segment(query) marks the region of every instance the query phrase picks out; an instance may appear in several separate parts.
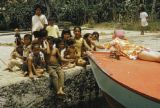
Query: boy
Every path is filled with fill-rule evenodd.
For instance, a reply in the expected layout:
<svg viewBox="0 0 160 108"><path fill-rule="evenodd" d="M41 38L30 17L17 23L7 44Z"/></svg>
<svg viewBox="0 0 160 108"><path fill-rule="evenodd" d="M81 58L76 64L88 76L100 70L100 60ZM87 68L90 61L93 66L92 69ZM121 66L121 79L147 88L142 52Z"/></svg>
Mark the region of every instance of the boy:
<svg viewBox="0 0 160 108"><path fill-rule="evenodd" d="M53 18L49 18L49 20L48 18L49 24L46 29L48 32L48 36L53 36L51 37L58 38L59 36L59 30L58 26L54 24L54 19Z"/></svg>
<svg viewBox="0 0 160 108"><path fill-rule="evenodd" d="M33 78L33 74L37 75L38 77L42 76L42 75L44 72L44 67L43 67L45 63L44 59L44 55L43 54L40 50L40 45L36 43L33 43L31 49L32 47L32 51L29 55L28 60L28 65L29 77L32 78Z"/></svg>
<svg viewBox="0 0 160 108"><path fill-rule="evenodd" d="M63 95L65 94L63 90L64 84L64 72L63 72L61 67L60 65L62 61L64 62L68 62L68 60L64 59L60 56L59 50L55 47L53 46L54 44L54 38L52 37L48 37L47 40L48 40L47 49L48 58L47 62L48 66L48 70L53 82L53 84L56 90L56 93L59 95Z"/></svg>

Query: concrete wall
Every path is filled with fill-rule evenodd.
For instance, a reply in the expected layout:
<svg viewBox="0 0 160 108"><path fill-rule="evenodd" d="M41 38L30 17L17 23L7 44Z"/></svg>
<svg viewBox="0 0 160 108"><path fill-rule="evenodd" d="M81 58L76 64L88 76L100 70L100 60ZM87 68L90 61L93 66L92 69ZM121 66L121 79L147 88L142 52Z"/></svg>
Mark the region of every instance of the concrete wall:
<svg viewBox="0 0 160 108"><path fill-rule="evenodd" d="M18 82L4 85L0 87L0 108L63 108L67 106L71 106L80 102L87 101L100 97L98 86L97 86L92 73L90 67L87 67L87 69L83 69L82 67L76 67L72 69L70 69L65 71L65 90L64 90L66 94L65 96L56 96L52 84L50 83L50 79L48 74L46 73L44 77L33 80L29 79L30 78L25 78Z"/></svg>

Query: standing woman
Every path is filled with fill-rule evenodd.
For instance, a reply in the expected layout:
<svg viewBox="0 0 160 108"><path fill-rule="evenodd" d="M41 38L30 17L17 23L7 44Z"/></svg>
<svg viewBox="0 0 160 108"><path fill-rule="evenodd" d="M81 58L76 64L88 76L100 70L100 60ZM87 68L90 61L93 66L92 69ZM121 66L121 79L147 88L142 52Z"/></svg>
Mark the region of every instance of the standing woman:
<svg viewBox="0 0 160 108"><path fill-rule="evenodd" d="M46 16L41 13L41 9L42 10L40 5L36 5L35 8L35 14L36 15L32 16L32 32L34 36L34 38L38 38L41 37L41 31L45 29L48 24L48 22Z"/></svg>
<svg viewBox="0 0 160 108"><path fill-rule="evenodd" d="M144 30L148 25L147 18L148 20L148 15L146 11L145 10L144 6L142 6L140 10L140 14L141 24L141 35L144 35Z"/></svg>

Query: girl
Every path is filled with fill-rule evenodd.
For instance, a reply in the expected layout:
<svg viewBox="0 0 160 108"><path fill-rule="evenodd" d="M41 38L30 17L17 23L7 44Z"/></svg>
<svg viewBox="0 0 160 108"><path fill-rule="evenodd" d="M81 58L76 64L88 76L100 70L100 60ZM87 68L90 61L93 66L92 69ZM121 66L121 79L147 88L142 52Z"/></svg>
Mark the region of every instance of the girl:
<svg viewBox="0 0 160 108"><path fill-rule="evenodd" d="M91 51L95 51L96 49L95 45L93 45L92 40L92 35L90 33L86 33L83 38L84 39L84 43L87 49L85 50Z"/></svg>
<svg viewBox="0 0 160 108"><path fill-rule="evenodd" d="M72 38L71 31L68 29L64 29L61 34L61 37L65 44L66 44L67 40L71 39Z"/></svg>

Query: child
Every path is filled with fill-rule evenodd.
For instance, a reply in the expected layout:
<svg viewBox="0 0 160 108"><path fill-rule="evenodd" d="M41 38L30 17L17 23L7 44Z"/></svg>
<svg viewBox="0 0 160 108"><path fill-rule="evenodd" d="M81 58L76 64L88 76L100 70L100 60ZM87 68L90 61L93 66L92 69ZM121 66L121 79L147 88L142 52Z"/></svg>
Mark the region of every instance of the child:
<svg viewBox="0 0 160 108"><path fill-rule="evenodd" d="M23 58L22 71L24 72L24 76L28 74L28 70L27 59L29 55L29 54L31 51L31 45L32 39L32 35L28 34L26 34L25 36L24 34L24 39L23 52Z"/></svg>
<svg viewBox="0 0 160 108"><path fill-rule="evenodd" d="M116 26L115 31L114 29L114 33L112 37L124 37L125 33L122 27L122 24L120 23L119 22Z"/></svg>
<svg viewBox="0 0 160 108"><path fill-rule="evenodd" d="M49 20L48 18L49 24L46 29L48 32L48 36L53 36L51 37L58 38L59 36L59 29L57 25L55 24L54 23L54 19L53 18L49 18Z"/></svg>
<svg viewBox="0 0 160 108"><path fill-rule="evenodd" d="M99 33L97 32L93 32L92 35L92 44L96 46L96 50L99 49L97 50L104 49L105 49L105 47L99 43Z"/></svg>
<svg viewBox="0 0 160 108"><path fill-rule="evenodd" d="M62 58L64 59L65 57L66 45L68 44L64 44L64 41L60 38L59 38L56 43L56 49L57 47L59 51ZM65 69L71 68L75 66L75 64L72 65L71 63L65 62L62 61L61 64L62 68Z"/></svg>
<svg viewBox="0 0 160 108"><path fill-rule="evenodd" d="M148 25L148 22L147 21L148 15L145 10L144 6L142 6L140 12L141 26L141 35L144 35L144 27L145 29Z"/></svg>
<svg viewBox="0 0 160 108"><path fill-rule="evenodd" d="M61 32L61 37L64 41L65 45L67 41L68 40L72 37L71 32L69 29L63 29L62 34Z"/></svg>
<svg viewBox="0 0 160 108"><path fill-rule="evenodd" d="M61 63L62 61L67 62L69 61L65 59L63 59L60 55L59 50L55 47L53 47L54 43L53 37L49 37L48 39L47 37L48 42L47 47L47 53L49 57L47 61L48 66L48 70L53 82L53 84L55 88L57 94L59 95L63 95L65 94L63 90L64 84L64 73L61 68Z"/></svg>
<svg viewBox="0 0 160 108"><path fill-rule="evenodd" d="M74 27L74 30L73 30L75 37L74 36L75 42L75 47L77 51L78 55L77 53L78 57L82 57L85 51L84 40L82 37L81 32L81 28L79 27Z"/></svg>
<svg viewBox="0 0 160 108"><path fill-rule="evenodd" d="M16 37L15 42L16 46L22 45L23 43L20 35L19 30L17 27L15 30L15 39Z"/></svg>
<svg viewBox="0 0 160 108"><path fill-rule="evenodd" d="M69 59L74 60L67 66L71 68L75 66L76 63L77 66L81 66L85 67L86 63L86 61L80 57L77 56L77 51L75 47L75 41L72 39L71 39L67 41L67 46L66 50L64 54L66 56L63 56L67 59Z"/></svg>
<svg viewBox="0 0 160 108"><path fill-rule="evenodd" d="M75 36L74 38L75 42L75 47L77 51L77 55L79 59L80 58L79 60L78 58L78 62L83 66L87 65L86 64L86 61L82 59L85 55L85 50L84 39L82 37L81 32L81 28L77 26L76 28L75 26L73 31Z"/></svg>
<svg viewBox="0 0 160 108"><path fill-rule="evenodd" d="M20 45L18 46L13 50L11 54L11 58L6 69L4 70L10 70L8 71L12 72L14 67L16 66L21 69L21 68L23 61L23 56L22 58L23 52L23 46Z"/></svg>
<svg viewBox="0 0 160 108"><path fill-rule="evenodd" d="M92 40L92 35L90 33L86 33L83 38L84 39L84 43L87 49L85 50L90 51L95 51L96 49L95 45L93 45Z"/></svg>
<svg viewBox="0 0 160 108"><path fill-rule="evenodd" d="M29 55L28 60L28 65L29 77L32 78L33 78L33 76L34 74L39 77L43 75L44 71L44 67L43 67L45 63L44 59L44 55L43 54L40 50L40 45L35 43L34 45L33 43L31 47L32 51Z"/></svg>

